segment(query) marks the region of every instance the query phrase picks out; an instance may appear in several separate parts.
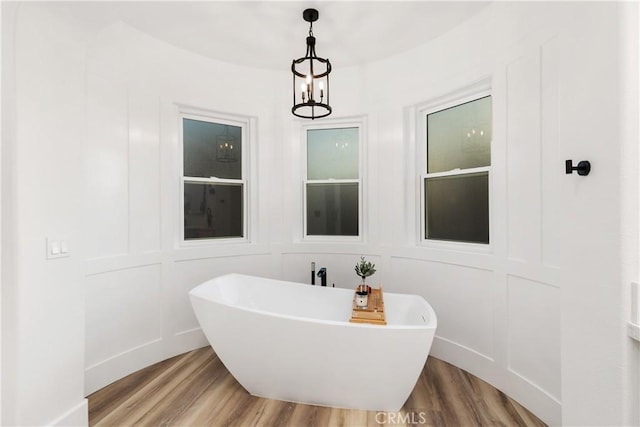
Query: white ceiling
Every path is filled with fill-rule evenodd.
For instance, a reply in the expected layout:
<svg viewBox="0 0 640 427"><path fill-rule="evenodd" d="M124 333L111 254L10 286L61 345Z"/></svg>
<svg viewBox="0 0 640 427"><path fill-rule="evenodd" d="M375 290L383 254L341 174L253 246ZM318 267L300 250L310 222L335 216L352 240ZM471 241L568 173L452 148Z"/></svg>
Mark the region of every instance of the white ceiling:
<svg viewBox="0 0 640 427"><path fill-rule="evenodd" d="M148 34L171 44L218 60L255 67L277 69L289 69L292 59L304 56L309 25L302 17L303 10L309 7L317 8L320 16L313 29L317 40L316 52L318 56L330 58L334 68L366 63L387 57L427 42L463 22L487 6L488 2L471 1L237 1L65 2L50 2L45 4L71 24L78 25L87 31L97 30L119 20Z"/></svg>

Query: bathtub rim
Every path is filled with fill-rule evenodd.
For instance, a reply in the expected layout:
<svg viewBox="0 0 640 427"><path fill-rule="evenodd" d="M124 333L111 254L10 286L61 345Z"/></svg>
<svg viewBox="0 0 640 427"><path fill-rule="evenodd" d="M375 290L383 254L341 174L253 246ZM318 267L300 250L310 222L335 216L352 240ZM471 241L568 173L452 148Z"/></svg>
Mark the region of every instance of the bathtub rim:
<svg viewBox="0 0 640 427"><path fill-rule="evenodd" d="M247 312L304 322L313 323L320 323L329 325L354 327L361 328L375 328L393 330L416 330L420 329L427 330L437 330L437 317L435 312L427 300L422 296L415 294L409 294L393 292L385 292L385 294L408 296L417 298L422 300L429 315L429 321L423 325L395 324L380 325L369 323L357 323L346 320L329 320L278 313L261 309L251 308L236 304L231 304L197 294L197 290L202 287L204 289L209 282L229 277L251 278L283 283L291 285L299 285L308 286L304 283L270 278L239 273L229 273L211 278L193 287L188 293L190 298L197 298L205 301L230 307ZM345 291L349 290L345 288L336 288Z"/></svg>

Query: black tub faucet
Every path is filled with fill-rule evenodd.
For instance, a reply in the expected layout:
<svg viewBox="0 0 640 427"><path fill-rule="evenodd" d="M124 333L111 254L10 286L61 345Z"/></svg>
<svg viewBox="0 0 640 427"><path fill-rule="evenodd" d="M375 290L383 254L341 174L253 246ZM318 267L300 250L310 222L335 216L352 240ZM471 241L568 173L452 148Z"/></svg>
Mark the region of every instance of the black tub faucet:
<svg viewBox="0 0 640 427"><path fill-rule="evenodd" d="M325 286L327 285L326 268L323 267L318 271L317 276L321 278L321 286Z"/></svg>

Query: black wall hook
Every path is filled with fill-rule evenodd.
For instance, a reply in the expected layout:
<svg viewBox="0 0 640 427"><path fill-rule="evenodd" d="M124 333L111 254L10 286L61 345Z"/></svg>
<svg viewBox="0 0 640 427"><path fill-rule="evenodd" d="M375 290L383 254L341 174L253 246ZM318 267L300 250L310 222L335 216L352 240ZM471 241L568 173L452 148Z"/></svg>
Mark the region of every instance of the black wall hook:
<svg viewBox="0 0 640 427"><path fill-rule="evenodd" d="M577 166L573 166L573 160L565 160L565 170L566 174L571 174L575 171L577 171L578 175L585 176L589 174L591 169L590 162L585 160L578 163Z"/></svg>

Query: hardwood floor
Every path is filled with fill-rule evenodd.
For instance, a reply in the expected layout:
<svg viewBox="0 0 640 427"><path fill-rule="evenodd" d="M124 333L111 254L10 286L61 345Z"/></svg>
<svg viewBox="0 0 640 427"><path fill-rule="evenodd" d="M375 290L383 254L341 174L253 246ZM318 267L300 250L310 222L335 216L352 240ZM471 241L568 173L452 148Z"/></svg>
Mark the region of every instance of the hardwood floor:
<svg viewBox="0 0 640 427"><path fill-rule="evenodd" d="M229 373L210 347L205 347L161 362L136 372L88 396L89 404L89 426L96 426L331 426L414 426L418 425L439 426L545 426L542 422L516 402L480 379L443 361L429 357L414 390L400 412L393 413L339 409L291 403L250 396Z"/></svg>

